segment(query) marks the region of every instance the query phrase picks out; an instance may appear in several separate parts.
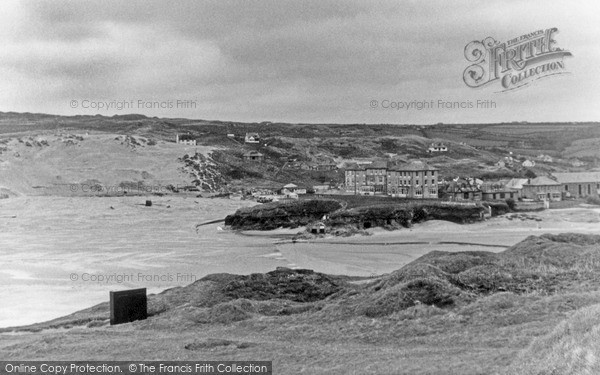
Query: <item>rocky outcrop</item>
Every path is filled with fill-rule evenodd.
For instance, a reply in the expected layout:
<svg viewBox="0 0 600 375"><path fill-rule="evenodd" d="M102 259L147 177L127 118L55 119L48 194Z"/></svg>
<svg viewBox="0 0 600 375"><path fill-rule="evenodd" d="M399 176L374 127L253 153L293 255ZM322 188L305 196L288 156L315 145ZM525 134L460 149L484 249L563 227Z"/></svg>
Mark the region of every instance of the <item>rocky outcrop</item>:
<svg viewBox="0 0 600 375"><path fill-rule="evenodd" d="M475 205L469 206L445 205L441 203L426 203L422 204L414 203L409 204L381 205L362 207L346 210L341 210L334 213L330 216L326 224L334 227L342 225L355 225L359 228L386 227L392 227L396 226L409 227L414 223L430 220L445 220L460 223L475 221L483 219L484 207Z"/></svg>
<svg viewBox="0 0 600 375"><path fill-rule="evenodd" d="M191 156L187 154L179 159L184 165L181 169L182 172L189 174L192 179L192 184L205 191L210 192L220 192L228 183L221 173L217 164L213 159L211 155L206 156L198 152Z"/></svg>
<svg viewBox="0 0 600 375"><path fill-rule="evenodd" d="M235 214L229 215L225 218L225 225L229 225L234 229L257 230L269 230L281 227L288 228L294 228L306 225L314 221L320 220L322 217L342 208L342 203L334 200L299 200L291 202L274 202L237 210Z"/></svg>
<svg viewBox="0 0 600 375"><path fill-rule="evenodd" d="M272 230L280 227L291 228L308 225L316 221L322 221L330 234L340 228L350 227L362 230L375 227L385 227L389 228L410 227L414 223L430 220L444 220L461 223L483 220L485 212L489 212L489 208L479 205L453 205L441 203L402 203L382 205L374 205L345 209L343 203L333 200L302 200L291 202L276 202L240 209L233 214L226 217L225 224L230 226L234 229L255 230ZM499 208L491 211L501 212Z"/></svg>

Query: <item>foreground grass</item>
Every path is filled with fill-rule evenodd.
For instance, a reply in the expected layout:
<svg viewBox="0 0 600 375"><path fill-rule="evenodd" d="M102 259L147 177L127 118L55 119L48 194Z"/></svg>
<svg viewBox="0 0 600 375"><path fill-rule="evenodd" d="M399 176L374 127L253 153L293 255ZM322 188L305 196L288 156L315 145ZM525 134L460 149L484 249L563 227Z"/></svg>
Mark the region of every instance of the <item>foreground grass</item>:
<svg viewBox="0 0 600 375"><path fill-rule="evenodd" d="M0 345L0 356L6 359L85 360L101 359L188 360L200 359L207 360L273 360L277 374L309 373L314 374L488 374L503 372L522 350L528 350L520 357L526 365L531 357L540 353L527 348L535 338L552 334L554 327L577 310L592 303L600 303L600 291L556 296L502 294L484 298L475 304L453 312L421 305L384 318L373 319L362 316L339 320L307 313L282 317L263 317L231 323L199 324L174 316L168 318L156 316L146 321L122 325L42 332L18 336L5 336ZM572 337L575 343L580 336L576 332ZM554 353L541 350L551 358ZM513 373L525 373L518 367ZM579 346L595 342L579 342Z"/></svg>
<svg viewBox="0 0 600 375"><path fill-rule="evenodd" d="M600 303L580 310L554 328L550 333L535 340L527 349L522 352L514 363L507 369L506 374L517 373L526 375L531 374L600 374Z"/></svg>
<svg viewBox="0 0 600 375"><path fill-rule="evenodd" d="M431 252L392 274L358 284L355 279L288 270L250 276L212 275L187 287L172 289L150 298L150 319L117 326L108 326L106 303L48 323L22 328L10 335L0 335L0 357L8 359L85 360L119 359L124 360L272 360L277 374L563 374L598 373L600 322L600 284L597 258L599 237L576 235L544 236L530 238L500 254L481 252L448 253Z"/></svg>

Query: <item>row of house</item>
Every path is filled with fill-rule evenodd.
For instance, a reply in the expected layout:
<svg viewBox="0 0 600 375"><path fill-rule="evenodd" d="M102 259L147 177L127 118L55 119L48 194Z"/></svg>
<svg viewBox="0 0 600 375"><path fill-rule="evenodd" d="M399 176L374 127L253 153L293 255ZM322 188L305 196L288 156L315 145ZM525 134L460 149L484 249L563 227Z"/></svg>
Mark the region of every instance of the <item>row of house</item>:
<svg viewBox="0 0 600 375"><path fill-rule="evenodd" d="M346 191L353 194L372 195L379 194L397 197L418 198L438 198L438 184L439 170L421 161L414 161L409 163L397 164L385 162L375 162L365 165L353 164L347 167L345 171L345 181Z"/></svg>
<svg viewBox="0 0 600 375"><path fill-rule="evenodd" d="M555 173L550 176L542 176L531 179L513 179L506 181L500 181L492 183L472 183L467 180L459 180L448 183L442 190L442 198L459 201L468 200L523 199L527 199L539 201L558 201L570 198L583 198L591 196L598 197L600 193L600 172L570 172L568 173Z"/></svg>
<svg viewBox="0 0 600 375"><path fill-rule="evenodd" d="M567 173L553 173L552 178L544 177L539 177L524 185L524 190L525 197L534 199L555 200L560 200L564 198L582 198L592 196L597 198L600 194L600 172L569 172Z"/></svg>

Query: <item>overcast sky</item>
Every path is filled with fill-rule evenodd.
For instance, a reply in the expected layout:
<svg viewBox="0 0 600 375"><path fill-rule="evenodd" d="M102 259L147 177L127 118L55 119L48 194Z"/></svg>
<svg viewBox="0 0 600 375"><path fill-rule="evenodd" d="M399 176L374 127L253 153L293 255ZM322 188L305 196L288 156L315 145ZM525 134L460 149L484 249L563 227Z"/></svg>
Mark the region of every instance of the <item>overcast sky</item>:
<svg viewBox="0 0 600 375"><path fill-rule="evenodd" d="M223 1L0 1L0 111L39 112L59 114L104 114L142 113L151 116L247 121L366 123L427 123L526 121L600 121L600 1L400 1L281 1ZM520 90L501 93L499 84L477 89L465 86L462 76L468 64L463 52L467 43L490 36L502 42L536 30L557 27L556 44L574 55L564 61L570 74L546 78ZM479 99L496 101L496 109L449 109L397 110L382 108L383 101L474 101ZM133 101L132 108L114 109L83 108L110 101ZM142 108L139 101L172 102L172 108ZM177 100L192 101L188 108L177 108ZM371 108L375 99L378 108Z"/></svg>

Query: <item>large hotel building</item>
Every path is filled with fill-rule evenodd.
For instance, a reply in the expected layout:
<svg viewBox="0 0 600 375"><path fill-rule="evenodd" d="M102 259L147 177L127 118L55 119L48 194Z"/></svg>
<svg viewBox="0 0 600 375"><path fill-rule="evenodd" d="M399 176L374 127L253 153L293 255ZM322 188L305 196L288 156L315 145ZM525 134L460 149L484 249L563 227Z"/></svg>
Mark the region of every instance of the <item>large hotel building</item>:
<svg viewBox="0 0 600 375"><path fill-rule="evenodd" d="M346 191L356 194L381 195L388 195L396 197L419 198L438 198L438 169L429 166L423 162L419 161L414 161L406 164L389 164L386 162L374 162L370 164L364 165L353 164L346 168L345 173L345 181Z"/></svg>

